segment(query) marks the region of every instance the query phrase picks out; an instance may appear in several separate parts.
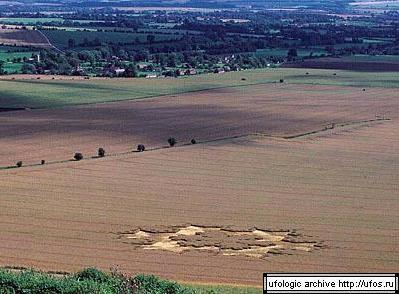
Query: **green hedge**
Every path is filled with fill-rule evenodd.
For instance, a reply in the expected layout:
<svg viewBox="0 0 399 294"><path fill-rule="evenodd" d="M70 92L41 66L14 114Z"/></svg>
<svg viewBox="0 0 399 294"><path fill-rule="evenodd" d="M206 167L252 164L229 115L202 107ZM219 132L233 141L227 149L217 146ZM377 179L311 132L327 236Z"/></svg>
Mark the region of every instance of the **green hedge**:
<svg viewBox="0 0 399 294"><path fill-rule="evenodd" d="M11 270L0 270L0 294L7 294L21 293L28 294L51 294L55 293L66 294L78 293L87 294L99 293L104 294L137 293L143 293L166 294L195 293L194 290L181 286L177 283L160 279L154 276L139 275L133 278L128 278L118 274L107 274L91 267L75 274L65 276L38 272L30 270L19 271Z"/></svg>
<svg viewBox="0 0 399 294"><path fill-rule="evenodd" d="M131 293L140 294L202 294L221 293L226 294L251 293L261 293L261 289L251 288L243 288L223 286L204 286L182 285L172 281L164 280L152 275L139 275L135 277L127 277L117 273L108 274L93 268L88 268L74 274L65 275L61 274L52 274L29 270L20 270L0 269L0 294L127 294Z"/></svg>

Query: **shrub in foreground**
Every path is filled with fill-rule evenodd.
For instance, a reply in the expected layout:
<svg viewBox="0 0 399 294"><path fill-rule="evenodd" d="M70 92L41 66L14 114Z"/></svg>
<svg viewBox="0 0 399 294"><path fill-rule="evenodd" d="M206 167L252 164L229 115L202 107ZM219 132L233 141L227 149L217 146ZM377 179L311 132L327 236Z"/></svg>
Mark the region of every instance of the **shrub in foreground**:
<svg viewBox="0 0 399 294"><path fill-rule="evenodd" d="M0 270L0 293L18 293L41 294L73 294L78 293L82 294L97 293L121 293L121 281L111 279L102 283L90 280L79 280L72 276L68 276L61 278L57 278L48 274L33 271L29 270L18 273L4 270Z"/></svg>
<svg viewBox="0 0 399 294"><path fill-rule="evenodd" d="M191 139L191 144L196 144L197 143L195 139L193 139L195 138Z"/></svg>
<svg viewBox="0 0 399 294"><path fill-rule="evenodd" d="M99 270L95 268L86 268L81 271L76 273L73 277L80 281L87 281L85 280L93 281L99 283L106 283L109 279L110 277L106 274Z"/></svg>
<svg viewBox="0 0 399 294"><path fill-rule="evenodd" d="M238 288L223 286L207 286L181 285L175 282L161 279L155 276L141 274L135 277L127 277L116 271L108 274L93 268L88 268L74 274L59 276L31 270L24 270L20 271L0 269L0 294L24 294L22 293L30 294L211 294L215 293L226 294L237 294L241 293L256 294L262 293L260 289Z"/></svg>
<svg viewBox="0 0 399 294"><path fill-rule="evenodd" d="M23 164L22 161L18 161L16 164L16 165L19 169L20 166L21 168Z"/></svg>
<svg viewBox="0 0 399 294"><path fill-rule="evenodd" d="M18 272L0 269L0 294L7 293L52 294L91 294L95 293L114 294L142 294L146 293L150 294L195 294L196 290L177 284L176 282L164 280L154 276L139 275L135 277L131 278L116 273L108 274L93 268L87 268L75 274L58 277L48 274L31 270L26 270Z"/></svg>
<svg viewBox="0 0 399 294"><path fill-rule="evenodd" d="M174 294L195 293L189 290L178 284L176 282L164 280L152 275L137 275L133 280L133 284L137 285L138 290L143 292L138 292L141 293L163 294L165 293Z"/></svg>

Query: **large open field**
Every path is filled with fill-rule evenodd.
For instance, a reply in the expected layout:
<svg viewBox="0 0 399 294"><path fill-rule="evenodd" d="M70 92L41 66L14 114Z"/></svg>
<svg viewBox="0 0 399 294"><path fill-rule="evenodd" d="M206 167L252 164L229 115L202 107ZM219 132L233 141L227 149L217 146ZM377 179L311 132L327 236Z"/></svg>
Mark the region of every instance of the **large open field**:
<svg viewBox="0 0 399 294"><path fill-rule="evenodd" d="M30 46L44 48L48 48L51 46L46 38L38 31L33 30L13 29L8 28L4 29L0 28L0 44L8 45L25 46Z"/></svg>
<svg viewBox="0 0 399 294"><path fill-rule="evenodd" d="M43 108L0 113L0 165L6 167L21 159L26 166L46 159L47 164L0 170L1 223L0 265L31 266L46 270L72 271L88 266L95 266L106 270L114 266L131 274L143 272L187 282L220 283L261 286L262 272L395 272L399 270L398 237L399 181L399 117L398 76L393 74L300 69L279 69L201 76L182 79L135 79L47 80L13 79L0 80L1 108L20 107ZM86 159L79 162L69 161L75 151L83 152ZM176 148L164 148L170 135L179 140ZM92 157L103 146L110 156L100 159ZM148 152L130 152L140 143L146 144ZM196 138L199 144L185 144Z"/></svg>
<svg viewBox="0 0 399 294"><path fill-rule="evenodd" d="M141 142L149 148L164 146L171 135L181 143L187 143L193 138L203 141L255 133L277 136L287 136L319 129L334 123L350 122L374 119L378 117L397 118L399 113L399 100L395 89L386 87L364 88L351 86L292 84L288 84L272 83L223 88L130 101L86 105L61 108L7 112L0 115L0 150L0 166L10 166L20 159L27 164L37 163L42 159L49 161L68 160L77 150L88 156L95 155L97 148L104 147L109 153L117 153L132 150ZM99 86L100 80L89 83L71 80L60 83L62 85L75 85L77 89L70 89L70 93L81 93L85 99L90 99L90 93L96 99L112 97L98 95L103 91ZM23 92L15 93L29 106L42 101L35 101L35 86L39 88L42 83L47 86L53 83L59 90L59 83L51 81L23 81L4 82L20 86L20 90L26 85L32 84L30 99L23 96ZM154 89L142 79L142 89L164 93L168 91L182 91L193 88L198 89L206 84L198 83L194 86L194 79L187 79L186 87L176 89L161 80L163 88ZM119 83L133 89L128 80L115 81L114 88ZM113 80L104 80L103 87L108 91ZM124 95L143 95L140 91L134 92L127 91ZM47 95L58 99L56 92L48 92ZM12 97L5 96L4 108ZM71 102L67 98L58 102ZM85 85L90 85L90 90L85 89ZM330 73L330 79L336 78ZM120 88L116 93L124 92ZM216 86L219 80L214 80ZM170 82L179 82L175 79ZM44 102L46 97L41 96Z"/></svg>
<svg viewBox="0 0 399 294"><path fill-rule="evenodd" d="M261 285L261 273L266 271L347 272L396 272L399 266L397 227L399 158L398 126L396 122L381 122L360 125L342 130L328 131L320 137L310 137L292 140L260 137L251 137L183 147L116 156L100 159L2 171L0 189L2 202L0 255L0 264L32 266L48 270L73 270L94 265L104 269L114 266L129 273L145 272L184 281Z"/></svg>
<svg viewBox="0 0 399 294"><path fill-rule="evenodd" d="M0 108L8 107L23 108L50 108L74 105L139 99L207 90L212 89L235 88L239 91L242 86L267 85L278 84L280 79L284 79L285 84L320 85L389 88L393 91L399 88L399 77L396 73L388 72L376 74L372 72L360 72L305 69L294 69L277 69L253 70L220 74L207 74L182 78L138 79L115 79L93 78L87 81L80 77L41 76L39 81L38 76L21 75L0 77Z"/></svg>

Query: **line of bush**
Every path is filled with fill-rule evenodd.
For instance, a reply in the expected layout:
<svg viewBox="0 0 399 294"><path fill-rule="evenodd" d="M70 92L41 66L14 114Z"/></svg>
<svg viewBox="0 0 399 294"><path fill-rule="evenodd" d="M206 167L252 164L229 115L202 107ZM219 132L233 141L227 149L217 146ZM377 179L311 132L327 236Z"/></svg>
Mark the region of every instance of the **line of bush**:
<svg viewBox="0 0 399 294"><path fill-rule="evenodd" d="M73 160L79 161L83 159L84 158L82 153L78 152L76 152L73 157L75 159ZM169 145L170 147L174 147L176 145L177 141L175 138L171 137L168 140ZM105 157L105 155L106 153L104 148L99 148L97 157L102 158L100 157ZM137 151L140 152L144 152L145 150L145 145L141 144L140 143L137 147ZM16 167L22 167L23 163L22 161L18 161L16 164ZM192 144L196 144L197 142L194 138L189 142ZM41 160L41 165L43 165L47 162L45 160Z"/></svg>
<svg viewBox="0 0 399 294"><path fill-rule="evenodd" d="M0 270L0 293L4 294L8 293L51 294L73 294L77 293L82 294L102 293L107 294L150 293L159 294L168 293L172 294L195 293L195 291L171 281L163 280L154 276L139 275L135 277L127 277L118 273L107 274L94 268L89 268L74 274L65 276L55 275L30 270L22 271Z"/></svg>

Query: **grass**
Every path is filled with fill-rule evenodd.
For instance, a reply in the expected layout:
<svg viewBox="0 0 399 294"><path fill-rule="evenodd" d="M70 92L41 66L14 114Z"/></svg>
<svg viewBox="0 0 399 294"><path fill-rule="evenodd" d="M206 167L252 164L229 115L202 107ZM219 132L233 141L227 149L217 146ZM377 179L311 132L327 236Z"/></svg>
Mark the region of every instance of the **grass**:
<svg viewBox="0 0 399 294"><path fill-rule="evenodd" d="M22 58L26 57L27 58L31 58L33 53L37 53L33 51L23 52L10 52L2 51L0 48L0 60L4 61L11 60L14 58Z"/></svg>
<svg viewBox="0 0 399 294"><path fill-rule="evenodd" d="M3 68L7 73L16 74L21 73L23 64L22 62L20 63L14 63L8 62L4 64Z"/></svg>
<svg viewBox="0 0 399 294"><path fill-rule="evenodd" d="M218 293L229 294L259 294L263 292L260 288L248 287L236 287L220 285L199 285L181 284L191 290L195 293L202 294Z"/></svg>
<svg viewBox="0 0 399 294"><path fill-rule="evenodd" d="M40 294L44 293L61 294L78 293L82 294L101 293L107 294L132 293L143 293L162 294L166 293L173 294L193 294L220 293L225 294L246 293L250 294L255 293L261 293L261 289L240 287L222 286L204 286L182 285L172 281L167 281L151 275L139 275L135 277L127 277L117 273L108 274L100 271L94 268L88 268L77 273L68 275L60 275L43 273L31 270L15 271L2 269L0 272L0 293L4 294L13 293L21 293Z"/></svg>
<svg viewBox="0 0 399 294"><path fill-rule="evenodd" d="M146 98L227 87L243 87L258 84L277 83L281 77L287 83L368 87L382 87L398 89L399 85L399 76L391 73L376 73L330 70L286 69L264 69L220 74L207 74L176 79L172 78L152 79L110 79L70 80L39 80L35 78L22 80L0 80L0 107L10 108L17 107L42 108L49 108L83 104L129 100Z"/></svg>

